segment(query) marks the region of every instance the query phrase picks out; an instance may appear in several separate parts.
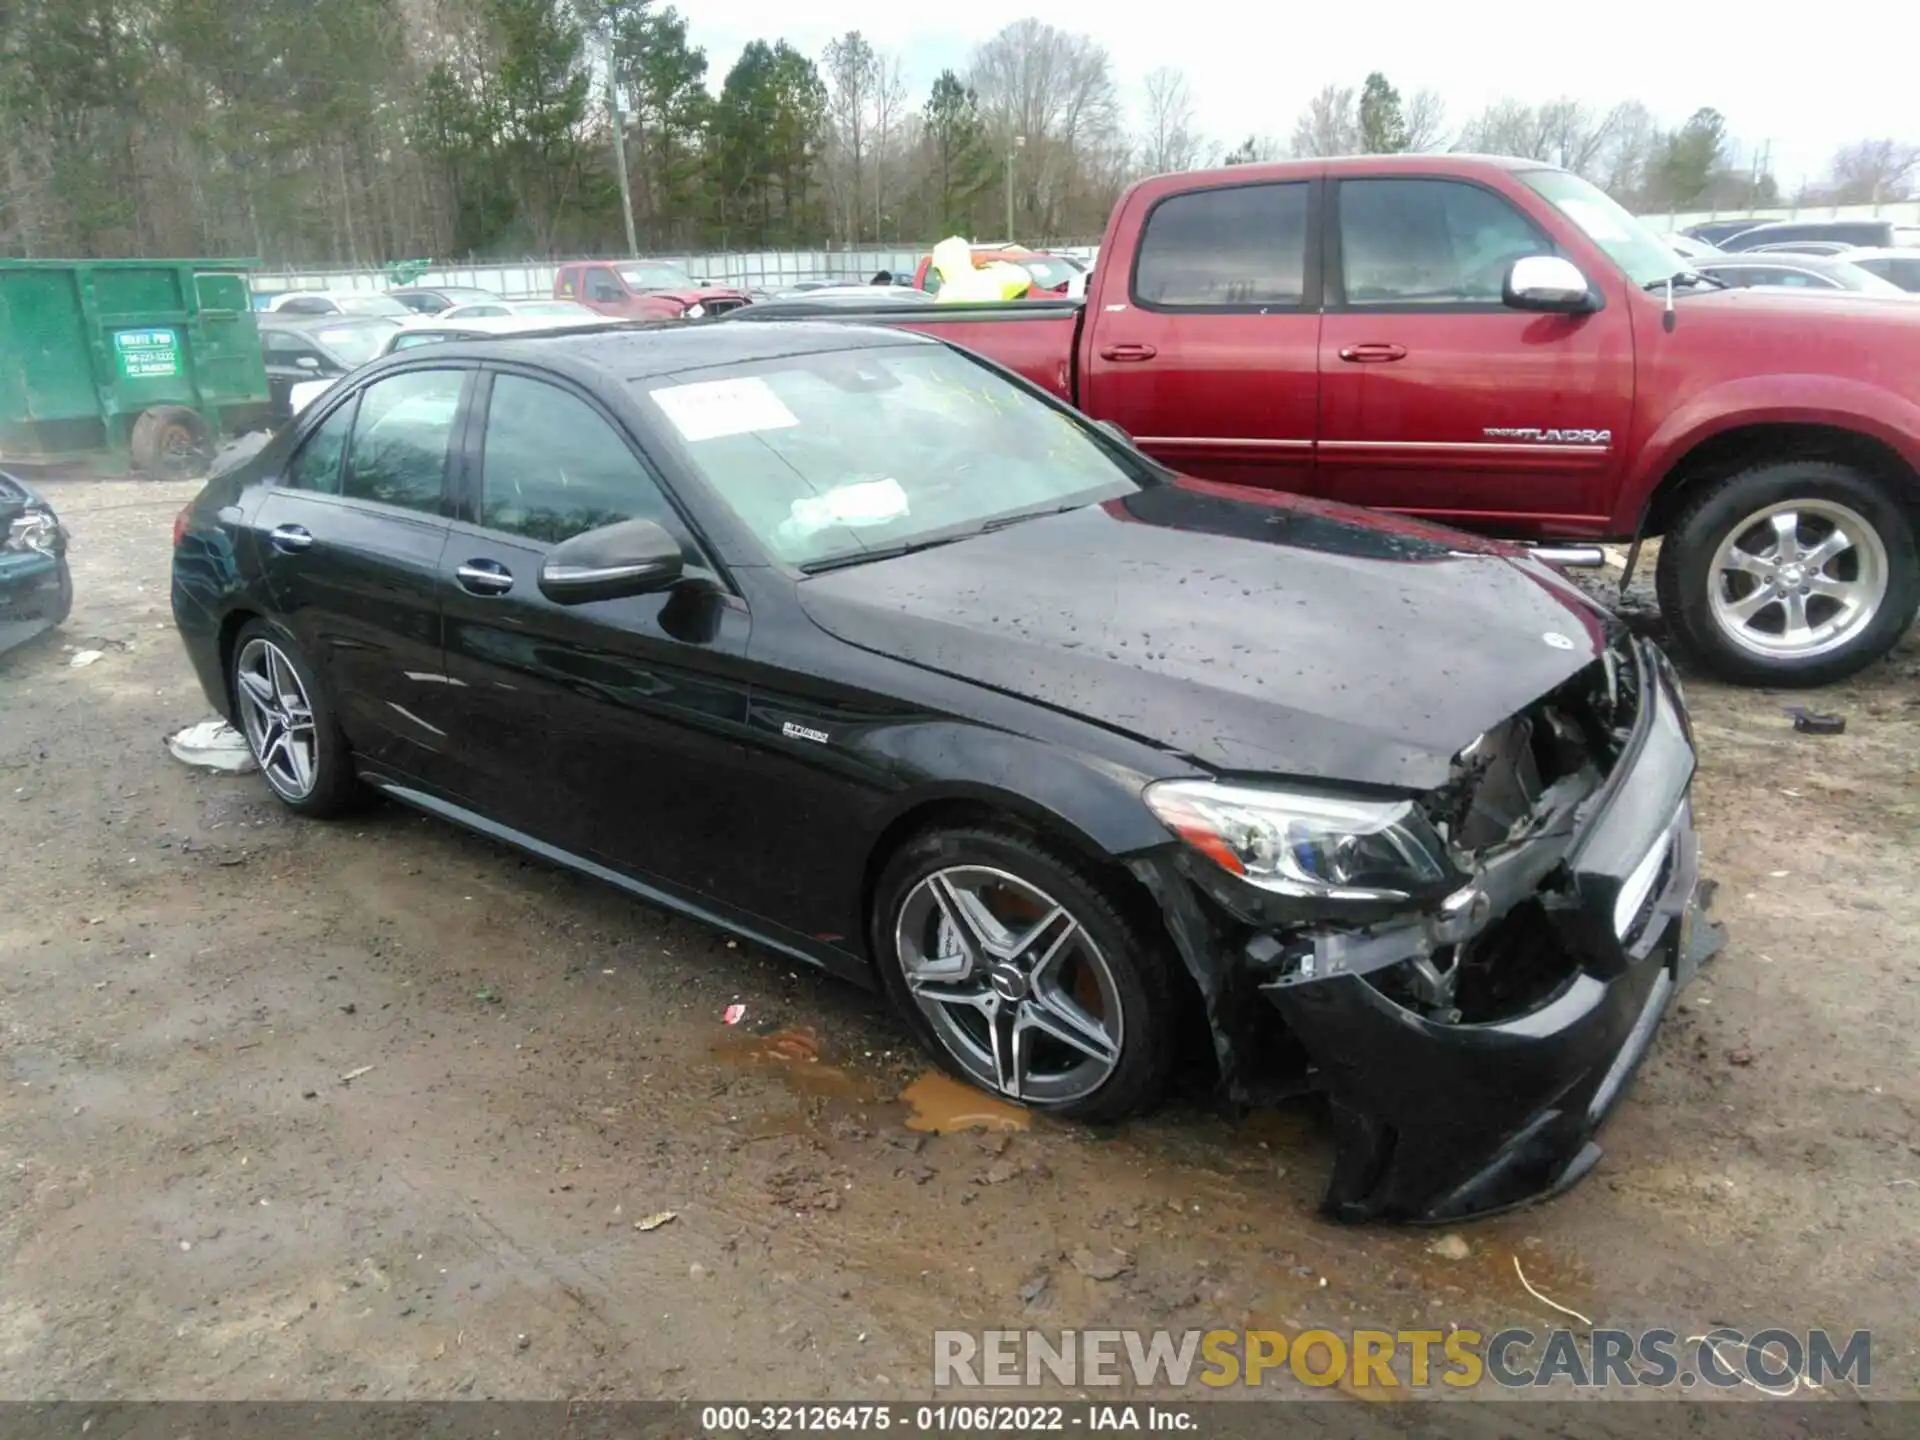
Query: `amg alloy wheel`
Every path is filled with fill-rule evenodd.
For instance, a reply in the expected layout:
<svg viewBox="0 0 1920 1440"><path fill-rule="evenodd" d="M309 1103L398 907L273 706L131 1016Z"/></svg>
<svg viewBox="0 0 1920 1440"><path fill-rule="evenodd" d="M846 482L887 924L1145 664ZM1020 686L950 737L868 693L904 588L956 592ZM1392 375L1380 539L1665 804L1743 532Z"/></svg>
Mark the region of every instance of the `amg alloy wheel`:
<svg viewBox="0 0 1920 1440"><path fill-rule="evenodd" d="M232 712L268 785L287 806L307 815L328 816L350 809L363 795L346 746L310 667L290 640L263 622L251 621L236 640L231 669Z"/></svg>
<svg viewBox="0 0 1920 1440"><path fill-rule="evenodd" d="M1124 1042L1124 1023L1116 983L1098 946L1064 906L1037 887L1003 871L979 866L956 866L937 871L913 887L900 911L894 938L909 992L947 1049L982 1085L1018 1100L1069 1102L1093 1093L1110 1078Z"/></svg>
<svg viewBox="0 0 1920 1440"><path fill-rule="evenodd" d="M263 775L278 794L290 801L304 800L312 791L318 775L318 759L311 702L305 688L285 653L269 639L253 638L241 648L236 664L236 692L246 737Z"/></svg>
<svg viewBox="0 0 1920 1440"><path fill-rule="evenodd" d="M1114 890L1024 831L983 827L928 832L908 844L884 870L877 895L872 934L887 988L922 1040L958 1075L1009 1099L1074 1118L1112 1120L1148 1107L1158 1098L1171 1068L1174 1032L1169 963L1164 943L1133 918Z"/></svg>

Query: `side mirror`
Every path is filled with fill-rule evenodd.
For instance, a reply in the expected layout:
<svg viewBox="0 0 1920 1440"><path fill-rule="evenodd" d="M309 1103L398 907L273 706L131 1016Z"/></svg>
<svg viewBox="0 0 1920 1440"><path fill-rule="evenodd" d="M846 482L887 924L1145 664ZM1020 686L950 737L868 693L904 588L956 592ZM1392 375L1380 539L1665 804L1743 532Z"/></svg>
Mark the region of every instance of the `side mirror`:
<svg viewBox="0 0 1920 1440"><path fill-rule="evenodd" d="M1131 449L1134 444L1129 433L1123 428L1111 420L1101 419L1093 422L1096 427L1104 431Z"/></svg>
<svg viewBox="0 0 1920 1440"><path fill-rule="evenodd" d="M1505 305L1519 310L1568 314L1586 313L1598 307L1585 275L1570 261L1560 256L1528 256L1515 261L1505 277L1502 298Z"/></svg>
<svg viewBox="0 0 1920 1440"><path fill-rule="evenodd" d="M557 604L576 604L653 593L669 588L681 578L684 562L680 543L663 527L650 520L629 520L583 533L552 548L542 565L538 581L540 592Z"/></svg>
<svg viewBox="0 0 1920 1440"><path fill-rule="evenodd" d="M318 372L322 369L322 363L319 357L309 354L304 354L296 357L294 363L297 368Z"/></svg>

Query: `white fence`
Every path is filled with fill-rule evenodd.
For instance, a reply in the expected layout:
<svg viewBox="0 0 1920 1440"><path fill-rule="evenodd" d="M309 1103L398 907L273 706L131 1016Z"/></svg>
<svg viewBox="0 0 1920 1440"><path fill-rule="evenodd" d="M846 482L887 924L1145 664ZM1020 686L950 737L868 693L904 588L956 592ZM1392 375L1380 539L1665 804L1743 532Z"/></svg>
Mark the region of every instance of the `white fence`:
<svg viewBox="0 0 1920 1440"><path fill-rule="evenodd" d="M931 247L867 248L713 253L648 257L676 263L695 279L713 284L776 291L801 280L820 279L864 283L880 271L912 274ZM422 286L459 286L480 288L509 299L552 296L558 261L516 263L498 262L432 266L412 283ZM292 290L383 291L394 286L379 270L294 271L282 272L263 270L254 272L251 286L256 293L272 295ZM1052 253L1073 254L1090 261L1095 247L1048 247Z"/></svg>
<svg viewBox="0 0 1920 1440"><path fill-rule="evenodd" d="M1718 219L1754 218L1756 223L1778 220L1884 220L1903 225L1920 225L1920 201L1901 201L1876 205L1777 207L1751 210L1736 208L1704 212L1680 212L1642 216L1647 222L1663 232L1681 230L1690 226Z"/></svg>
<svg viewBox="0 0 1920 1440"><path fill-rule="evenodd" d="M775 291L807 278L863 283L879 271L912 273L931 246L741 252L718 252L654 257L681 265L693 278L718 284ZM1666 232L1721 218L1754 218L1755 222L1792 219L1887 220L1898 224L1920 226L1920 200L1871 205L1783 207L1642 215L1655 230ZM518 263L494 262L430 267L415 283L424 286L444 285L477 287L511 299L552 295L557 261ZM278 272L256 271L251 284L256 293L275 294L290 290L385 290L393 284L377 270L300 271ZM1049 251L1074 255L1091 264L1098 247L1048 246Z"/></svg>

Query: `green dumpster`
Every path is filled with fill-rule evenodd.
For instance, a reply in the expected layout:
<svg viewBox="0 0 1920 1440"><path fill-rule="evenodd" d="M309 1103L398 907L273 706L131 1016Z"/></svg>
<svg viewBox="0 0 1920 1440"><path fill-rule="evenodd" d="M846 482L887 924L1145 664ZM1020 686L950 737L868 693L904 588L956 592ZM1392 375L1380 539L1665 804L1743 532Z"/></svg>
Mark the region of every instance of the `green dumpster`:
<svg viewBox="0 0 1920 1440"><path fill-rule="evenodd" d="M53 261L0 260L0 462L110 459L153 475L188 475L202 465L221 436L271 425L270 395L245 273L254 261L163 259L153 260Z"/></svg>

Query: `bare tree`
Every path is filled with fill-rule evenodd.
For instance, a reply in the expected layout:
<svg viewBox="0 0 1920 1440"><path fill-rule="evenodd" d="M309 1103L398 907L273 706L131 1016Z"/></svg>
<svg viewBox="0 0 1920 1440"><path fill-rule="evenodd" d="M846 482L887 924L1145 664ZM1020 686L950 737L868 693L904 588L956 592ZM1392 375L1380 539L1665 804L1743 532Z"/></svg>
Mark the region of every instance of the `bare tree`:
<svg viewBox="0 0 1920 1440"><path fill-rule="evenodd" d="M1123 179L1128 148L1120 124L1118 98L1107 50L1090 36L1068 33L1031 18L1014 22L974 50L967 81L976 94L996 153L1014 174L1016 225L1045 237L1098 232ZM1025 138L1015 155L1017 137Z"/></svg>
<svg viewBox="0 0 1920 1440"><path fill-rule="evenodd" d="M1293 133L1292 150L1296 156L1319 157L1353 154L1361 149L1356 93L1352 87L1328 85L1313 97L1297 119Z"/></svg>
<svg viewBox="0 0 1920 1440"><path fill-rule="evenodd" d="M1626 106L1617 106L1602 114L1582 102L1564 96L1535 106L1510 97L1496 102L1468 121L1454 143L1454 150L1532 159L1560 166L1597 181L1605 171L1609 140L1621 122Z"/></svg>
<svg viewBox="0 0 1920 1440"><path fill-rule="evenodd" d="M1163 66L1147 74L1144 85L1146 119L1136 147L1140 168L1149 175L1197 169L1205 150L1204 141L1193 129L1194 105L1190 83L1180 70Z"/></svg>
<svg viewBox="0 0 1920 1440"><path fill-rule="evenodd" d="M828 116L831 129L831 159L827 180L837 209L844 217L844 237L849 241L858 241L863 207L865 163L870 145L869 113L879 77L880 63L873 49L860 32L854 29L830 42L822 55L829 95Z"/></svg>
<svg viewBox="0 0 1920 1440"><path fill-rule="evenodd" d="M1436 90L1422 89L1413 94L1406 103L1404 114L1406 150L1415 153L1444 151L1447 142L1445 101Z"/></svg>
<svg viewBox="0 0 1920 1440"><path fill-rule="evenodd" d="M1891 139L1861 140L1836 152L1831 165L1826 189L1833 204L1867 204L1906 199L1912 194L1916 177L1920 172L1920 145L1897 142Z"/></svg>
<svg viewBox="0 0 1920 1440"><path fill-rule="evenodd" d="M871 132L873 153L875 240L883 238L887 170L900 148L902 122L907 110L907 92L902 67L898 58L881 54L876 57L873 91L873 111Z"/></svg>

